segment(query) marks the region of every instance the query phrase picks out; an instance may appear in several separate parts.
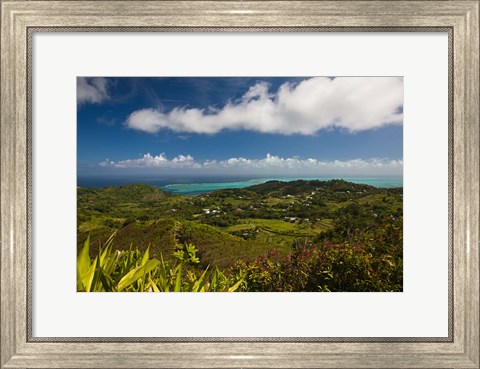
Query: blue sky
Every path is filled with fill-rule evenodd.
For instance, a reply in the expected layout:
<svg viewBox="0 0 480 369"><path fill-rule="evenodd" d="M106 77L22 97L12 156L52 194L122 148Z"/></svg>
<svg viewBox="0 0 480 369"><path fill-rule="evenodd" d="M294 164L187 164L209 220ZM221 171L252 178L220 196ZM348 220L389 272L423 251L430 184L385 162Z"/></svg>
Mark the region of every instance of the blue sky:
<svg viewBox="0 0 480 369"><path fill-rule="evenodd" d="M403 79L399 77L302 77L274 78L268 77L130 78L78 77L77 82L77 130L78 176L134 175L171 176L231 175L246 176L323 176L337 175L380 176L401 175L403 170Z"/></svg>

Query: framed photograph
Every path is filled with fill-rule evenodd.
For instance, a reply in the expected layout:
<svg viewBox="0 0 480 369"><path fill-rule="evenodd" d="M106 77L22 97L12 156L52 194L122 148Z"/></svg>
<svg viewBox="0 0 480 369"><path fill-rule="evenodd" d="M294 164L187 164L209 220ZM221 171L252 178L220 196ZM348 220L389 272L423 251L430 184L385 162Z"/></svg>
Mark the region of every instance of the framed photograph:
<svg viewBox="0 0 480 369"><path fill-rule="evenodd" d="M479 175L479 2L409 1L283 1L279 2L167 1L2 1L1 36L1 316L1 368L71 368L290 367L479 368Z"/></svg>
<svg viewBox="0 0 480 369"><path fill-rule="evenodd" d="M403 77L259 77L77 77L77 90L77 292L401 292L403 288ZM137 155L138 148L147 151Z"/></svg>

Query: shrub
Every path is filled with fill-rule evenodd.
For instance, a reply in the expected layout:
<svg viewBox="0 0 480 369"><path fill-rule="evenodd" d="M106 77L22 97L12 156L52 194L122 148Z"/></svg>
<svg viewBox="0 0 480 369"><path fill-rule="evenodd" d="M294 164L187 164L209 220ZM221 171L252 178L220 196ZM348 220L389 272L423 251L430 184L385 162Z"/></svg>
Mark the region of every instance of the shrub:
<svg viewBox="0 0 480 369"><path fill-rule="evenodd" d="M237 268L245 274L245 282L242 286L242 290L267 292L280 291L335 291L362 292L403 291L403 257L402 246L403 242L402 219L398 218L393 224L384 224L359 235L355 235L340 243L333 243L326 241L319 246L313 245L306 241L296 240L292 246L293 250L288 256L285 262L274 262L274 251L271 251L250 264L238 263Z"/></svg>

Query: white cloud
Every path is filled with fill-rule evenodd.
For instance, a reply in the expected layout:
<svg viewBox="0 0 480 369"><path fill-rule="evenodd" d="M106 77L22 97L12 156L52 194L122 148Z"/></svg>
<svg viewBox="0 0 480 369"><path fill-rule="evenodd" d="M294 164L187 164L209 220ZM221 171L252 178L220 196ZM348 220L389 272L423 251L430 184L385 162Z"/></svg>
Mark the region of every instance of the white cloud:
<svg viewBox="0 0 480 369"><path fill-rule="evenodd" d="M108 81L106 78L96 77L97 78L77 77L77 104L80 105L87 103L100 103L111 98L108 90Z"/></svg>
<svg viewBox="0 0 480 369"><path fill-rule="evenodd" d="M104 167L127 168L197 168L201 167L199 163L197 163L191 155L179 155L170 160L163 153L155 156L152 156L149 152L138 159L129 159L115 162L108 159L98 165Z"/></svg>
<svg viewBox="0 0 480 369"><path fill-rule="evenodd" d="M135 111L127 117L126 126L132 129L153 133L166 129L178 132L215 134L223 130L247 130L266 133L313 135L320 130L337 127L353 132L376 128L386 125L403 123L403 114L398 111L403 105L403 77L340 77L333 79L325 77L313 77L296 84L284 83L275 93L269 92L269 86L263 81L251 86L239 101L230 101L220 109L211 107L204 109L177 107L168 112L157 109L143 109Z"/></svg>
<svg viewBox="0 0 480 369"><path fill-rule="evenodd" d="M336 173L340 172L358 174L358 172L368 173L401 174L403 167L403 161L381 158L324 161L312 158L303 159L295 158L283 158L275 155L267 154L263 159L250 159L241 157L222 160L213 160L197 161L190 155L179 155L170 160L163 153L155 156L148 153L139 158L116 161L107 160L99 164L103 167L122 168L136 168L173 169L189 169L191 173L199 173L203 174L216 173L253 174L257 173L266 174L294 174L301 173L313 175Z"/></svg>

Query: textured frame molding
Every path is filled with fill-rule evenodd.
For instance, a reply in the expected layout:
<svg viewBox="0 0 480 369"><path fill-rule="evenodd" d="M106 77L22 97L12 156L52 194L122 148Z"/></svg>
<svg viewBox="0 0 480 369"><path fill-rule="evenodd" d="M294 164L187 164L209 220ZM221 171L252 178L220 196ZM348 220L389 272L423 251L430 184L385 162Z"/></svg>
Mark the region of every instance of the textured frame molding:
<svg viewBox="0 0 480 369"><path fill-rule="evenodd" d="M27 293L27 342L34 342L202 342L453 342L453 336L453 205L453 131L453 72L452 68L453 50L453 28L429 27L406 28L380 27L273 27L263 28L241 27L182 28L174 27L28 27L27 32L27 188ZM32 160L33 112L32 108L33 44L33 37L35 33L84 32L88 33L111 32L156 32L197 33L201 32L218 33L246 32L257 33L273 32L278 33L285 32L308 33L315 32L319 33L324 32L336 33L345 32L432 32L446 33L448 38L448 189L448 321L448 335L444 337L133 337L33 337L33 283L32 276L33 262L32 257L33 253L32 230L33 219L32 215L33 175Z"/></svg>
<svg viewBox="0 0 480 369"><path fill-rule="evenodd" d="M210 1L1 1L0 179L1 186L0 201L1 250L0 269L1 295L0 308L0 368L85 368L260 367L307 367L460 368L480 368L479 327L479 150L479 1L271 1L266 2ZM453 322L449 339L443 342L428 340L401 342L390 339L373 339L290 342L272 339L247 341L230 340L218 341L206 339L152 342L127 338L110 342L77 338L69 342L32 339L30 329L28 275L30 234L31 184L29 177L31 138L28 127L30 107L28 43L32 30L40 28L53 31L118 31L122 28L140 31L172 30L176 32L241 31L303 30L316 31L323 28L333 31L357 30L371 32L390 30L424 32L443 29L451 30L451 61L453 89L449 91L453 104L452 116L453 150L451 183L453 256Z"/></svg>

